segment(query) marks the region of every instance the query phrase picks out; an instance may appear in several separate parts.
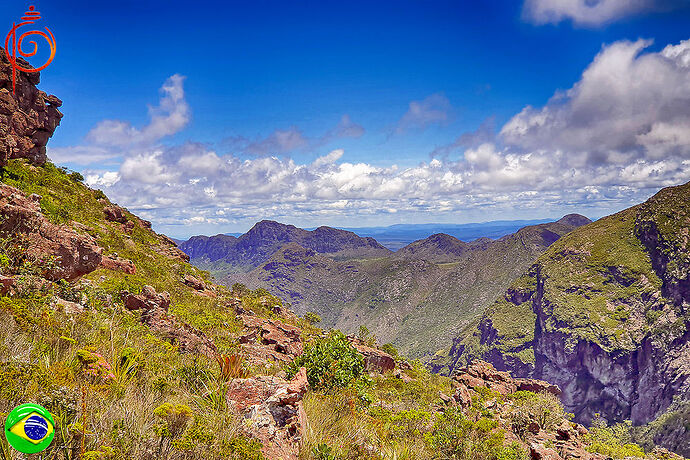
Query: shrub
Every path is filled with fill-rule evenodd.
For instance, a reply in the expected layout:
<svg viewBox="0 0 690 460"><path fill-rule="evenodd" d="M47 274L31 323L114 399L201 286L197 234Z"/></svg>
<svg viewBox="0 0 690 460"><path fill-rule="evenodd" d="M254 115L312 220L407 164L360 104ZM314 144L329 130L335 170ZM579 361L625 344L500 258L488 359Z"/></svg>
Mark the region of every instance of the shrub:
<svg viewBox="0 0 690 460"><path fill-rule="evenodd" d="M504 446L504 432L497 428L498 423L492 419L481 417L476 422L465 418L459 408L452 408L443 413L438 415L432 431L425 436L429 448L438 453L441 458L464 460L484 459L489 460L517 460L526 459L526 453L517 445Z"/></svg>
<svg viewBox="0 0 690 460"><path fill-rule="evenodd" d="M342 332L332 331L327 338L318 338L313 342L305 347L304 353L293 361L287 368L288 378L292 378L298 371L300 367L306 367L308 380L311 387L318 390L327 390L347 387L361 377L364 372L364 358L348 341Z"/></svg>
<svg viewBox="0 0 690 460"><path fill-rule="evenodd" d="M392 357L394 358L394 360L398 361L400 360L400 356L398 351L397 348L390 343L387 343L382 346L381 345L381 350L388 354Z"/></svg>
<svg viewBox="0 0 690 460"><path fill-rule="evenodd" d="M589 444L587 451L595 453L599 453L611 458L641 457L645 456L643 449L632 442L631 431L631 422L627 421L608 427L606 421L597 416L593 422L591 429L585 438L585 442Z"/></svg>
<svg viewBox="0 0 690 460"><path fill-rule="evenodd" d="M548 392L536 393L525 391L518 391L508 396L508 398L513 400L513 405L509 412L512 426L514 432L523 439L528 430L529 425L533 423L537 424L541 430L547 430L551 429L561 422L565 418L569 418L570 414L566 413L559 399L554 395Z"/></svg>
<svg viewBox="0 0 690 460"><path fill-rule="evenodd" d="M317 314L313 312L309 312L305 314L304 319L310 323L312 325L318 324L322 321L321 317Z"/></svg>

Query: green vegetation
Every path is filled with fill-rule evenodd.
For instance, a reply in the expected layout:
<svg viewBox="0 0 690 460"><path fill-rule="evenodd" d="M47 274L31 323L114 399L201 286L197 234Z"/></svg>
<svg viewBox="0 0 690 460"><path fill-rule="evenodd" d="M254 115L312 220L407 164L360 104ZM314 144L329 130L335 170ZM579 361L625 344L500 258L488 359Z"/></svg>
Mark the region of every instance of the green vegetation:
<svg viewBox="0 0 690 460"><path fill-rule="evenodd" d="M628 457L645 457L644 450L638 445L633 443L631 432L631 424L629 421L617 424L610 427L601 419L595 419L587 437L587 441L589 444L588 450L591 452L599 453L615 459L620 459Z"/></svg>
<svg viewBox="0 0 690 460"><path fill-rule="evenodd" d="M308 381L312 388L322 390L331 390L345 388L364 376L364 359L348 341L346 337L339 331L331 331L327 338L318 338L306 346L303 354L291 363L287 369L288 378L293 378L301 366L306 368Z"/></svg>

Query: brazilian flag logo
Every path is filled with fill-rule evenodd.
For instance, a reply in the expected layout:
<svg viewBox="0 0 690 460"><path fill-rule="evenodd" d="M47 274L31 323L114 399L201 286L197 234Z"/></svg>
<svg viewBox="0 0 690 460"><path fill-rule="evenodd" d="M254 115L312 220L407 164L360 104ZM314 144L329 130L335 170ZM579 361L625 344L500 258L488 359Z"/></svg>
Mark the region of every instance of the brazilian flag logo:
<svg viewBox="0 0 690 460"><path fill-rule="evenodd" d="M46 409L39 405L35 404L21 404L8 414L5 425L5 435L9 444L18 451L24 453L35 453L43 451L49 446L53 439L54 435L54 421L51 415Z"/></svg>

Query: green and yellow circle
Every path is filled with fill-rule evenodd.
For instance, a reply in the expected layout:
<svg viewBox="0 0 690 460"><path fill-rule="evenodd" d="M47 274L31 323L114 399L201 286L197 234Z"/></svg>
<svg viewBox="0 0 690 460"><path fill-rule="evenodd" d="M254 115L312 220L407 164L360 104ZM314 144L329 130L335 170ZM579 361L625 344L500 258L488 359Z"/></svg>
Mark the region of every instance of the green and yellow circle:
<svg viewBox="0 0 690 460"><path fill-rule="evenodd" d="M22 453L35 453L43 451L49 446L53 439L54 435L54 421L50 413L43 407L39 405L30 403L26 403L17 407L8 414L5 425L5 435L8 442L13 448Z"/></svg>

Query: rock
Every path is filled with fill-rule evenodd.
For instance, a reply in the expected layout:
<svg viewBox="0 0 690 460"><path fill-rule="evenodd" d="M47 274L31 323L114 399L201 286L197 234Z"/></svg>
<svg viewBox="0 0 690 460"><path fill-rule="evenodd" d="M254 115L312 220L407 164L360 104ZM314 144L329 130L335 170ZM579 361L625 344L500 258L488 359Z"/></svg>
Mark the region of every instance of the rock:
<svg viewBox="0 0 690 460"><path fill-rule="evenodd" d="M125 259L114 254L112 255L108 255L103 257L101 261L100 266L106 269L116 271L120 271L127 274L136 274L136 267L132 261Z"/></svg>
<svg viewBox="0 0 690 460"><path fill-rule="evenodd" d="M195 289L199 291L202 291L206 289L206 287L205 283L201 280L191 275L187 274L185 274L183 280L183 284L184 284Z"/></svg>
<svg viewBox="0 0 690 460"><path fill-rule="evenodd" d="M147 285L142 288L141 294L126 293L123 297L123 301L127 310L141 310L141 321L153 331L161 335L172 343L177 345L182 352L198 352L210 357L216 357L217 349L213 341L202 332L175 318L167 313L171 300L169 293L165 292L157 293L153 287Z"/></svg>
<svg viewBox="0 0 690 460"><path fill-rule="evenodd" d="M54 299L54 305L59 309L70 315L80 314L85 311L85 307L81 304L69 301L56 297Z"/></svg>
<svg viewBox="0 0 690 460"><path fill-rule="evenodd" d="M522 378L516 378L514 380L518 387L518 390L525 391L530 391L538 393L541 392L548 392L556 396L560 396L562 392L558 386L549 383L542 380Z"/></svg>
<svg viewBox="0 0 690 460"><path fill-rule="evenodd" d="M104 208L105 219L109 221L124 224L128 221L127 217L125 213L125 209L115 205L111 205Z"/></svg>
<svg viewBox="0 0 690 460"><path fill-rule="evenodd" d="M0 167L4 166L9 159L20 158L25 158L34 164L41 165L46 162L46 144L60 122L63 115L58 109L62 103L56 96L48 96L45 92L37 90L36 86L40 80L40 73L16 72L16 93L12 94L12 70L4 49L0 49ZM18 62L24 67L32 67L24 60L18 57Z"/></svg>
<svg viewBox="0 0 690 460"><path fill-rule="evenodd" d="M529 445L530 457L533 460L562 460L562 458L557 452L550 448L546 448L541 444L533 443Z"/></svg>
<svg viewBox="0 0 690 460"><path fill-rule="evenodd" d="M283 361L288 361L301 354L303 350L301 339L301 329L277 320L271 320L254 316L243 315L239 316L248 331L239 338L239 342L245 344L254 344L261 345L283 356L278 360ZM249 347L250 353L254 358L258 357L257 352L257 347L253 348Z"/></svg>
<svg viewBox="0 0 690 460"><path fill-rule="evenodd" d="M15 285L15 279L12 277L1 275L0 276L0 295L5 295L9 294L14 287Z"/></svg>
<svg viewBox="0 0 690 460"><path fill-rule="evenodd" d="M395 361L392 356L378 349L366 345L364 341L354 337L348 336L348 339L358 352L364 356L366 370L371 372L371 371L383 373L385 372L392 371L395 367Z"/></svg>
<svg viewBox="0 0 690 460"><path fill-rule="evenodd" d="M286 383L283 379L267 376L259 376L255 378L235 379L228 381L226 397L229 403L239 412L243 413L252 406L260 404L266 401L270 396L274 394L281 383Z"/></svg>
<svg viewBox="0 0 690 460"><path fill-rule="evenodd" d="M43 259L51 257L55 259L55 264L48 264L43 276L47 279L54 280L64 279L69 281L89 273L98 267L102 258L102 250L90 235L77 233L74 229L67 225L56 225L48 221L41 212L39 203L28 197L18 189L4 184L0 184L0 235L23 235L28 245L27 253L35 259Z"/></svg>
<svg viewBox="0 0 690 460"><path fill-rule="evenodd" d="M301 400L308 388L306 369L302 367L290 382L278 386L274 393L263 402L250 407L246 415L250 433L262 443L262 451L265 456L272 459L295 460L299 459L299 442L301 438L301 430L306 422L306 416L301 406Z"/></svg>

